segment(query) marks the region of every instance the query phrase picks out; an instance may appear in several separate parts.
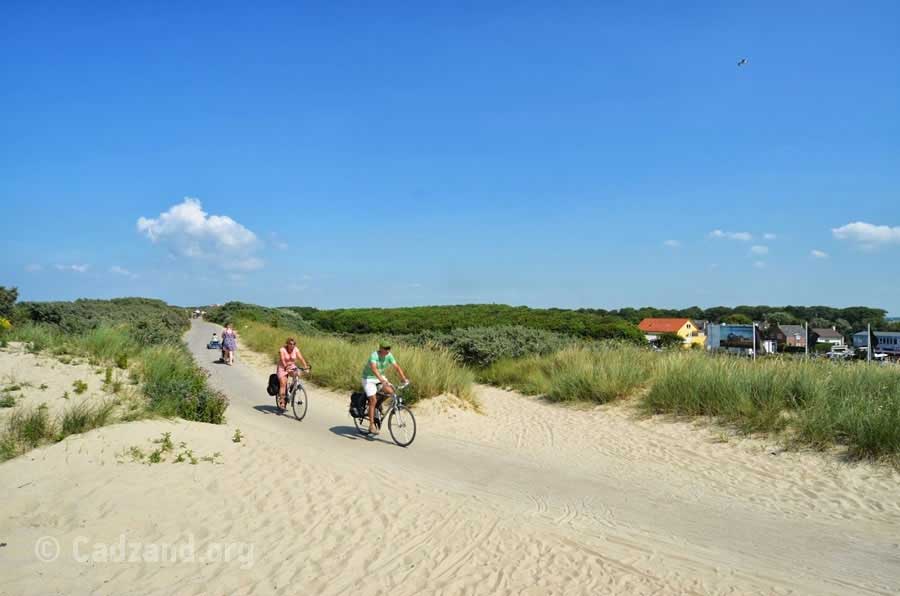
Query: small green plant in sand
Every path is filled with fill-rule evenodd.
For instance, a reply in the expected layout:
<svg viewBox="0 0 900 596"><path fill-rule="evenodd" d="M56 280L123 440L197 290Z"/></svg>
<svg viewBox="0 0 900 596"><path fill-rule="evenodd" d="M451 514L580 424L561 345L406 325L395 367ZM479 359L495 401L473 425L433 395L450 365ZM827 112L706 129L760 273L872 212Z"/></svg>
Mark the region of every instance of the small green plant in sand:
<svg viewBox="0 0 900 596"><path fill-rule="evenodd" d="M10 408L15 406L16 401L16 397L13 395L8 393L4 393L0 399L0 408Z"/></svg>
<svg viewBox="0 0 900 596"><path fill-rule="evenodd" d="M78 379L73 382L73 391L79 395L84 393L88 388L87 383L80 379Z"/></svg>
<svg viewBox="0 0 900 596"><path fill-rule="evenodd" d="M38 387L41 391L44 391L48 389L49 387L47 384L43 383Z"/></svg>
<svg viewBox="0 0 900 596"><path fill-rule="evenodd" d="M234 432L232 439L232 442L236 443L240 443L242 441L244 434L243 436L239 428L237 428Z"/></svg>

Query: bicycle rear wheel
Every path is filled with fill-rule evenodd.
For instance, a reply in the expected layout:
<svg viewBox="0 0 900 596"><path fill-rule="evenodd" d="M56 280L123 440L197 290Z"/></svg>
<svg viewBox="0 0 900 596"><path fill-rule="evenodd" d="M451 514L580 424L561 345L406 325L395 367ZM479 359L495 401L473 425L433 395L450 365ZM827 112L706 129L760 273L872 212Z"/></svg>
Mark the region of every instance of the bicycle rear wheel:
<svg viewBox="0 0 900 596"><path fill-rule="evenodd" d="M416 435L416 422L413 413L404 405L400 405L397 409L392 409L388 417L388 428L392 438L396 444L402 447L407 447L412 443Z"/></svg>
<svg viewBox="0 0 900 596"><path fill-rule="evenodd" d="M307 412L308 406L308 397L304 387L299 382L291 394L291 405L296 420L303 420Z"/></svg>

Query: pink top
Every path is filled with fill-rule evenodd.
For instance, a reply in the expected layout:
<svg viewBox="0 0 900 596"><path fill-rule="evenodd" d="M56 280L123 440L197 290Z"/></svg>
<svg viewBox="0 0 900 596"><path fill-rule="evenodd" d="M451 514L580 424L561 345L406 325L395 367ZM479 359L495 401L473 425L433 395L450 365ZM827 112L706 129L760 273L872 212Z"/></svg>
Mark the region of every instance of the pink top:
<svg viewBox="0 0 900 596"><path fill-rule="evenodd" d="M223 338L228 337L236 337L236 334L234 330L230 330L226 328L226 329L223 330L222 335Z"/></svg>
<svg viewBox="0 0 900 596"><path fill-rule="evenodd" d="M290 354L284 346L280 350L280 361L279 366L286 370L295 366L294 362L300 355L298 348L294 347L293 351Z"/></svg>

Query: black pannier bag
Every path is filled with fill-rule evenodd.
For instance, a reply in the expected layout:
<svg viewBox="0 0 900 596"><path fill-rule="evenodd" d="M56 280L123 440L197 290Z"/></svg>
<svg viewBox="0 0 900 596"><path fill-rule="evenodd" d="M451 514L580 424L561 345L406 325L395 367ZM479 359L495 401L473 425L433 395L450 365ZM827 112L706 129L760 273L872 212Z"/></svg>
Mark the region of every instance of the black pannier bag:
<svg viewBox="0 0 900 596"><path fill-rule="evenodd" d="M364 392L355 392L351 394L349 411L351 416L355 418L366 417L368 416L368 401Z"/></svg>
<svg viewBox="0 0 900 596"><path fill-rule="evenodd" d="M280 383L277 374L272 373L269 378L267 388L267 392L270 396L274 396L278 394L280 386Z"/></svg>

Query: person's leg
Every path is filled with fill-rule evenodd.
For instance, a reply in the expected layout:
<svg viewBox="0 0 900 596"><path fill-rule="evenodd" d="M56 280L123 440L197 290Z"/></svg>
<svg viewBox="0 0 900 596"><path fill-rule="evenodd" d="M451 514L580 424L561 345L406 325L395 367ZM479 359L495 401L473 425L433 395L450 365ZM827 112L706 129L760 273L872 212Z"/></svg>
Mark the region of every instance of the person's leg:
<svg viewBox="0 0 900 596"><path fill-rule="evenodd" d="M286 404L286 399L287 377L286 373L278 372L279 383L278 404L280 408L284 409Z"/></svg>
<svg viewBox="0 0 900 596"><path fill-rule="evenodd" d="M369 430L369 434L377 434L378 431L375 425L374 419L374 415L376 400L377 387L375 382L367 381L364 386L365 393L368 399L368 408Z"/></svg>

